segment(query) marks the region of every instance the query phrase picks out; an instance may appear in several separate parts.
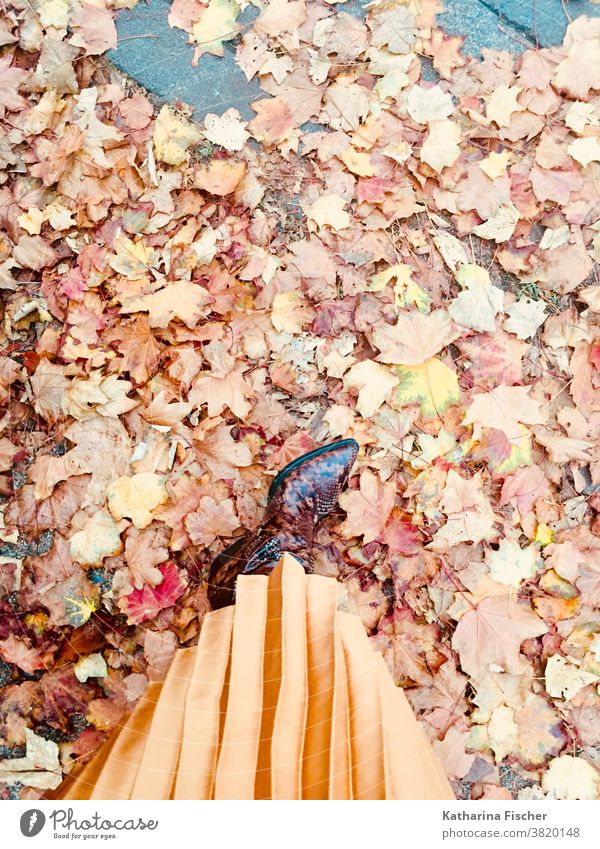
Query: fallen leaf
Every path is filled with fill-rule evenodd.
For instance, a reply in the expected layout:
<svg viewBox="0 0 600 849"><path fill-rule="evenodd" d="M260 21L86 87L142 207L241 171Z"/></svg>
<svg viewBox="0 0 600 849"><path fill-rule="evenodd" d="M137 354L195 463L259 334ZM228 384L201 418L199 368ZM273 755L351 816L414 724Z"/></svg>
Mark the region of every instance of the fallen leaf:
<svg viewBox="0 0 600 849"><path fill-rule="evenodd" d="M340 505L347 514L345 521L340 525L340 531L345 538L362 536L364 544L375 540L383 531L394 506L396 495L396 489L392 484L381 481L371 470L367 469L361 473L359 489L342 493L340 497Z"/></svg>
<svg viewBox="0 0 600 849"><path fill-rule="evenodd" d="M189 159L189 148L200 143L201 135L198 129L185 117L175 112L173 108L165 104L161 109L156 119L153 139L155 152L158 159L170 165L181 165Z"/></svg>
<svg viewBox="0 0 600 849"><path fill-rule="evenodd" d="M384 402L389 400L393 389L399 381L387 366L382 365L371 360L366 360L352 366L342 379L345 391L352 390L359 392L356 408L363 418L368 418L376 412Z"/></svg>
<svg viewBox="0 0 600 849"><path fill-rule="evenodd" d="M574 663L558 655L553 655L548 658L545 671L545 686L549 695L569 701L575 697L577 693L589 684L600 681L600 676L580 668L579 664Z"/></svg>
<svg viewBox="0 0 600 849"><path fill-rule="evenodd" d="M144 528L152 522L153 518L152 511L160 505L165 503L168 497L163 478L157 474L143 472L130 477L121 476L111 483L107 490L107 499L108 507L112 515L118 521L125 517L130 518L136 528Z"/></svg>
<svg viewBox="0 0 600 849"><path fill-rule="evenodd" d="M600 774L587 761L580 757L573 757L566 754L551 760L548 768L542 777L542 788L550 799L580 799L588 800L600 798Z"/></svg>
<svg viewBox="0 0 600 849"><path fill-rule="evenodd" d="M417 312L406 312L399 315L396 325L380 325L374 328L372 336L374 346L379 349L380 353L377 358L380 362L407 365L420 365L435 356L441 350L457 338L459 331L453 325L446 310L437 310L427 315Z"/></svg>
<svg viewBox="0 0 600 849"><path fill-rule="evenodd" d="M74 670L75 675L80 682L86 682L90 677L99 678L107 677L108 672L108 668L104 658L99 652L82 657L75 665Z"/></svg>
<svg viewBox="0 0 600 849"><path fill-rule="evenodd" d="M475 608L469 610L460 618L452 639L452 647L458 652L462 669L469 675L478 680L484 677L491 667L501 667L504 672L518 675L525 669L526 661L520 650L523 641L546 633L548 629L544 622L526 605L509 596L498 596L483 599Z"/></svg>
<svg viewBox="0 0 600 849"><path fill-rule="evenodd" d="M224 196L230 194L236 189L246 172L245 162L236 162L220 159L212 159L209 165L198 168L194 176L195 185L199 188L218 196Z"/></svg>
<svg viewBox="0 0 600 849"><path fill-rule="evenodd" d="M392 397L392 406L400 407L412 404L419 404L423 418L428 419L443 417L448 408L460 400L460 390L458 384L457 374L438 358L434 357L417 366L396 366L395 371L399 384Z"/></svg>
<svg viewBox="0 0 600 849"><path fill-rule="evenodd" d="M515 587L519 587L522 581L531 579L542 566L542 562L533 544L523 549L515 541L508 539L501 539L497 550L489 550L486 556L486 561L492 578L497 582Z"/></svg>
<svg viewBox="0 0 600 849"><path fill-rule="evenodd" d="M246 130L247 122L242 121L239 112L234 108L229 108L221 117L209 112L204 118L204 135L211 143L218 145L231 152L241 151L250 135Z"/></svg>

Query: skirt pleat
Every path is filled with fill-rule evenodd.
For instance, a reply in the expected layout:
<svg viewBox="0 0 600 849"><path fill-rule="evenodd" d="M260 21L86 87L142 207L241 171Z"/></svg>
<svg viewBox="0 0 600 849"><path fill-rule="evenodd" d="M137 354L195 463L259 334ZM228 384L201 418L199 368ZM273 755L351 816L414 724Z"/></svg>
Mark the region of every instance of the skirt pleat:
<svg viewBox="0 0 600 849"><path fill-rule="evenodd" d="M54 793L53 799L454 799L454 795L424 731L416 719L401 689L395 688L382 656L373 650L359 617L337 610L337 583L329 578L305 574L299 562L287 553L269 576L243 576L238 579L235 605L206 615L197 646L177 651L163 684L152 683L122 728L115 732L92 761Z"/></svg>

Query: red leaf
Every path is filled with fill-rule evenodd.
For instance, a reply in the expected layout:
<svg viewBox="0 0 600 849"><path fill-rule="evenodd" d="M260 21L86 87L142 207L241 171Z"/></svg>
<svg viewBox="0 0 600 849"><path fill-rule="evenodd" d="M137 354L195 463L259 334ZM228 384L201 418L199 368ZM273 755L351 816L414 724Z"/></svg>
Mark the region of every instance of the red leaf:
<svg viewBox="0 0 600 849"><path fill-rule="evenodd" d="M163 575L163 581L156 587L145 586L141 589L136 589L128 595L123 597L119 600L119 608L128 615L130 624L138 624L154 617L163 609L173 606L184 591L186 585L181 578L179 570L172 562L168 561L158 567Z"/></svg>
<svg viewBox="0 0 600 849"><path fill-rule="evenodd" d="M376 541L387 544L392 552L407 555L412 554L419 550L422 543L420 537L418 528L413 525L408 514L398 508L394 508L383 532Z"/></svg>

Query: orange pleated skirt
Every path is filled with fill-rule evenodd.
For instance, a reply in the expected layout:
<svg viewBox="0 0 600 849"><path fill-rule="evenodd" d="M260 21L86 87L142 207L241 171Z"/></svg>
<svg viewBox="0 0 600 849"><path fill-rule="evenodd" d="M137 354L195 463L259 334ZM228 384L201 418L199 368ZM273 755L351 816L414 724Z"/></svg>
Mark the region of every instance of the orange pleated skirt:
<svg viewBox="0 0 600 849"><path fill-rule="evenodd" d="M151 684L123 727L119 729L74 780L69 778L53 797L68 800L144 799L232 799L455 799L452 789L421 725L415 717L402 690L395 687L382 656L372 648L359 616L337 611L337 584L333 578L307 574L294 558L285 554L270 576L243 576L238 579L236 604L206 615L197 646L177 651L164 682Z"/></svg>

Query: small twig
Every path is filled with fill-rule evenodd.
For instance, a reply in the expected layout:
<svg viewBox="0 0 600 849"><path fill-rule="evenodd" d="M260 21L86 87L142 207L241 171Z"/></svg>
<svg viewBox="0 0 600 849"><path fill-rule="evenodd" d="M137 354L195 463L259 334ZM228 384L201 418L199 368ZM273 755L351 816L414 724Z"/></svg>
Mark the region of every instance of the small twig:
<svg viewBox="0 0 600 849"><path fill-rule="evenodd" d="M141 34L137 35L124 36L118 39L118 43L130 40L143 38L160 39L160 35L156 34Z"/></svg>

